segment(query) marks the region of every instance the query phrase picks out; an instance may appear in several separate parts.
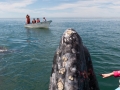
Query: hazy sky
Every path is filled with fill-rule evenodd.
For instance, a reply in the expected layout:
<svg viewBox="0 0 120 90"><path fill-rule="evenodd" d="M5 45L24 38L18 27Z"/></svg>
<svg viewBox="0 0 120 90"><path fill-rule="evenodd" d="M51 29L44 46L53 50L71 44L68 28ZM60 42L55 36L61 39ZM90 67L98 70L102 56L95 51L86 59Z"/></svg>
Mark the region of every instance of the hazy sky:
<svg viewBox="0 0 120 90"><path fill-rule="evenodd" d="M44 17L42 16L49 17L120 17L120 0L0 0L0 18L23 18L28 14L32 17Z"/></svg>

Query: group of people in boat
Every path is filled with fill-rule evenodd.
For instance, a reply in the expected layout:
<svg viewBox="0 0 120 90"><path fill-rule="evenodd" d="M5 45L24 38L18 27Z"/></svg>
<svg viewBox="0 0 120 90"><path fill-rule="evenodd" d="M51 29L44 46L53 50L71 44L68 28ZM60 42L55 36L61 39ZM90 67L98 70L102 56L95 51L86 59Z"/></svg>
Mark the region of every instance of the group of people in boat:
<svg viewBox="0 0 120 90"><path fill-rule="evenodd" d="M38 17L37 19L33 18L32 23L32 24L39 23L40 23L40 19ZM26 18L26 24L30 24L30 17L27 13ZM43 19L44 23L46 20L46 18L44 16Z"/></svg>
<svg viewBox="0 0 120 90"><path fill-rule="evenodd" d="M38 17L35 21L35 18L33 18L32 23L34 24L35 23L39 23L40 21L40 19Z"/></svg>

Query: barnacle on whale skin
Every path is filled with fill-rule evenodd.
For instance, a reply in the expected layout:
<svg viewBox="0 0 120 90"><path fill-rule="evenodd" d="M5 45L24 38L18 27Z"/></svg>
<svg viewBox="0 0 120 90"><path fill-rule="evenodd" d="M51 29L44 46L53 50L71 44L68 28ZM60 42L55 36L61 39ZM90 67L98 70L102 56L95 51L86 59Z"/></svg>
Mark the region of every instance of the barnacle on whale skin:
<svg viewBox="0 0 120 90"><path fill-rule="evenodd" d="M67 77L69 78L69 80L73 81L75 79L71 76Z"/></svg>
<svg viewBox="0 0 120 90"><path fill-rule="evenodd" d="M69 59L67 57L63 56L62 59L63 61L67 61Z"/></svg>
<svg viewBox="0 0 120 90"><path fill-rule="evenodd" d="M65 68L61 68L59 71L59 73L64 74L65 72Z"/></svg>
<svg viewBox="0 0 120 90"><path fill-rule="evenodd" d="M58 88L58 90L63 90L63 84L61 79L59 79L57 84Z"/></svg>

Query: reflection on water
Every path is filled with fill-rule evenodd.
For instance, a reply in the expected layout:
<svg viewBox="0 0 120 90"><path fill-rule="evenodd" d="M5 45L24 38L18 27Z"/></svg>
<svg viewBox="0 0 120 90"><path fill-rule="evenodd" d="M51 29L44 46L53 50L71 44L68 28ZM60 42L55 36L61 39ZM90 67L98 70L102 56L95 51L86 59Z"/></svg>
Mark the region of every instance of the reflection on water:
<svg viewBox="0 0 120 90"><path fill-rule="evenodd" d="M28 43L33 42L40 42L41 40L45 40L42 38L45 38L49 36L51 32L51 30L49 28L45 29L40 29L36 28L38 29L33 28L35 29L31 28L26 28L27 40Z"/></svg>
<svg viewBox="0 0 120 90"><path fill-rule="evenodd" d="M50 33L50 29L48 28L41 29L37 28L25 28L28 36L30 34L32 33L35 34L39 35L37 34L43 33L47 33L45 34Z"/></svg>

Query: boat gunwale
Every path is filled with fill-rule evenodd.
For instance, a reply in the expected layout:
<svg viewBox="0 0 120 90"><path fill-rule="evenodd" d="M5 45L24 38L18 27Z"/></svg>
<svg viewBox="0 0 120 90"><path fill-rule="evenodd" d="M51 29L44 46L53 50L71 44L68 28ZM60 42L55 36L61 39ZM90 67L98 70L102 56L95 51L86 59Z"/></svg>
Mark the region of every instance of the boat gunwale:
<svg viewBox="0 0 120 90"><path fill-rule="evenodd" d="M27 25L34 25L47 23L49 22L49 24L53 21L51 20L48 21L36 23L32 24L34 23L26 24L25 23L25 27Z"/></svg>
<svg viewBox="0 0 120 90"><path fill-rule="evenodd" d="M47 21L38 23L31 24L33 23L27 24L26 23L24 27L29 28L49 28L49 26L52 21L53 20L51 20ZM48 24L48 27L40 26L37 25L45 25L43 24Z"/></svg>

